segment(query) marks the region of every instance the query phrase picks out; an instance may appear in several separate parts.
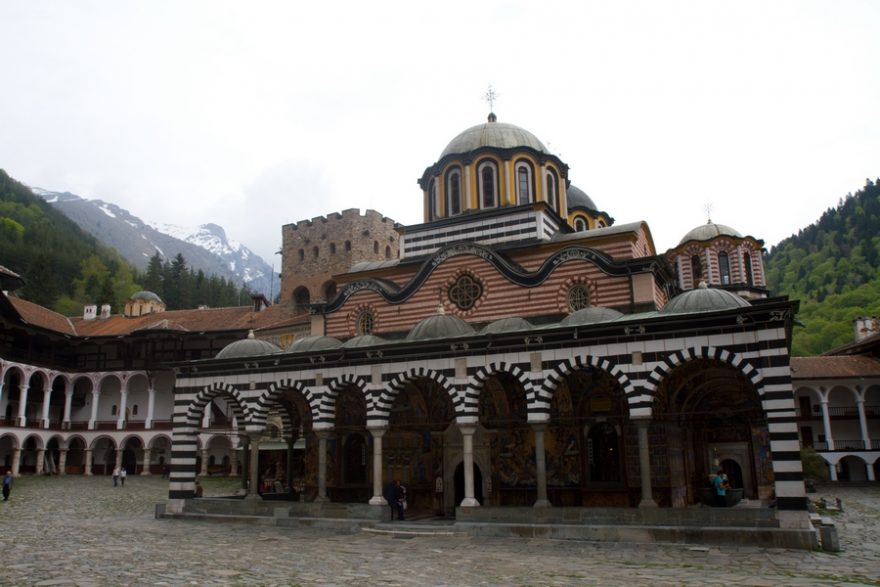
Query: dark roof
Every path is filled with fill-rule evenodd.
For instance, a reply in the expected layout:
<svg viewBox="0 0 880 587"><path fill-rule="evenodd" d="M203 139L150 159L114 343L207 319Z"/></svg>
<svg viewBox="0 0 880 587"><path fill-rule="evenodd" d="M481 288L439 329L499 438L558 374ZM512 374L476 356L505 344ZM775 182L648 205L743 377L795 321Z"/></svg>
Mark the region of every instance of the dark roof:
<svg viewBox="0 0 880 587"><path fill-rule="evenodd" d="M792 380L813 379L827 379L865 377L880 377L880 361L866 356L822 356L818 357L793 357L790 364Z"/></svg>

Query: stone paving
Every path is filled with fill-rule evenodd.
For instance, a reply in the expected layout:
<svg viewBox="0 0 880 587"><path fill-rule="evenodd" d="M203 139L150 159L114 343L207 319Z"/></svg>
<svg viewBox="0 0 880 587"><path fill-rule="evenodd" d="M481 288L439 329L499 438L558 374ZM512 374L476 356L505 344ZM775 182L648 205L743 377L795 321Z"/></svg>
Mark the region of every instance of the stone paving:
<svg viewBox="0 0 880 587"><path fill-rule="evenodd" d="M616 544L573 541L474 538L462 535L401 537L369 533L348 535L332 532L247 525L153 519L154 504L166 498L167 483L159 478L128 477L126 486L114 488L109 477L68 477L17 478L9 503L0 502L0 586L95 585L236 585L259 586L286 585L355 585L370 586L451 585L548 586L576 585L631 586L709 585L744 586L880 585L880 487L826 487L810 497L840 497L845 511L835 516L842 548L840 553L654 544ZM205 479L205 495L220 495L234 481Z"/></svg>

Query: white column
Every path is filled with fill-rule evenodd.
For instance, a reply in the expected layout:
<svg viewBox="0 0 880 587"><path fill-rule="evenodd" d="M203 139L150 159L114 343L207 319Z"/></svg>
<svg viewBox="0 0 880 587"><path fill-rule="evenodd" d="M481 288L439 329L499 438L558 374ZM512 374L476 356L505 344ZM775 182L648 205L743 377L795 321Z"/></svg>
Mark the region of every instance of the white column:
<svg viewBox="0 0 880 587"><path fill-rule="evenodd" d="M379 505L381 506L388 505L386 500L383 495L382 463L383 449L382 440L383 436L387 430L386 428L369 428L373 438L373 496L369 502L372 505Z"/></svg>
<svg viewBox="0 0 880 587"><path fill-rule="evenodd" d="M120 392L120 402L117 421L117 429L122 431L125 427L126 423L125 417L127 406L127 398L128 392L127 387L123 387Z"/></svg>
<svg viewBox="0 0 880 587"><path fill-rule="evenodd" d="M85 449L85 468L84 475L88 476L92 476L93 460L93 453L92 449Z"/></svg>
<svg viewBox="0 0 880 587"><path fill-rule="evenodd" d="M211 418L211 412L212 404L210 401L205 407L201 423L201 427L204 429L210 428Z"/></svg>
<svg viewBox="0 0 880 587"><path fill-rule="evenodd" d="M534 507L550 507L551 505L547 497L546 466L546 459L544 441L544 433L547 427L546 423L535 423L531 425L534 432L535 438L536 471L537 491L537 498Z"/></svg>
<svg viewBox="0 0 880 587"><path fill-rule="evenodd" d="M22 427L26 426L27 421L26 418L26 409L27 399L29 388L27 385L22 385L20 389L19 403L18 410L18 415L16 424Z"/></svg>
<svg viewBox="0 0 880 587"><path fill-rule="evenodd" d="M465 489L465 496L460 505L462 507L479 507L479 501L475 498L474 493L473 440L473 436L475 429L474 425L459 426L463 439L463 460Z"/></svg>
<svg viewBox="0 0 880 587"><path fill-rule="evenodd" d="M837 475L836 465L828 464L829 470L830 480L835 482L838 480Z"/></svg>
<svg viewBox="0 0 880 587"><path fill-rule="evenodd" d="M147 476L151 475L150 468L152 457L150 448L144 448L143 453L143 466L141 474L143 476Z"/></svg>
<svg viewBox="0 0 880 587"><path fill-rule="evenodd" d="M13 448L12 464L11 468L13 476L17 477L19 475L21 456L21 449L17 448Z"/></svg>
<svg viewBox="0 0 880 587"><path fill-rule="evenodd" d="M72 404L73 391L72 387L66 384L65 391L65 397L63 417L62 428L65 429L70 429L70 423Z"/></svg>
<svg viewBox="0 0 880 587"><path fill-rule="evenodd" d="M653 499L651 483L650 456L649 448L648 429L650 421L643 419L636 421L638 436L639 459L640 465L641 495L641 500L638 507L657 507L657 503Z"/></svg>
<svg viewBox="0 0 880 587"><path fill-rule="evenodd" d="M315 501L318 502L329 501L326 494L326 480L327 452L327 439L329 435L329 431L325 430L318 430L316 433L319 439L318 454L318 492Z"/></svg>
<svg viewBox="0 0 880 587"><path fill-rule="evenodd" d="M828 409L828 402L827 398L823 396L820 401L821 408L826 439L828 450L835 450L832 433L830 415Z"/></svg>
<svg viewBox="0 0 880 587"><path fill-rule="evenodd" d="M145 429L150 429L153 427L153 423L155 403L155 389L151 386L148 390L148 399L147 412L145 424Z"/></svg>
<svg viewBox="0 0 880 587"><path fill-rule="evenodd" d="M208 467L209 449L201 449L201 469L199 474L202 476L208 476Z"/></svg>
<svg viewBox="0 0 880 587"><path fill-rule="evenodd" d="M861 398L857 398L857 404L861 434L864 447L867 451L871 449L871 441L869 436L864 403L864 399L860 397ZM868 464L867 468L872 475L873 473L872 466Z"/></svg>
<svg viewBox="0 0 880 587"><path fill-rule="evenodd" d="M39 475L43 474L44 470L45 453L45 449L38 448L36 451L36 463L35 474Z"/></svg>
<svg viewBox="0 0 880 587"><path fill-rule="evenodd" d="M52 390L48 383L46 388L43 392L43 399L41 417L41 426L44 430L49 428L49 412L51 396Z"/></svg>
<svg viewBox="0 0 880 587"><path fill-rule="evenodd" d="M68 449L59 449L59 454L58 475L66 475L66 461Z"/></svg>
<svg viewBox="0 0 880 587"><path fill-rule="evenodd" d="M115 467L121 470L123 459L124 447L120 447L116 449L115 462Z"/></svg>
<svg viewBox="0 0 880 587"><path fill-rule="evenodd" d="M100 391L97 389L93 389L91 393L92 397L92 403L90 419L88 425L88 430L95 430L97 422L98 407L100 395Z"/></svg>
<svg viewBox="0 0 880 587"><path fill-rule="evenodd" d="M259 499L259 443L258 438L255 434L250 440L249 473L249 489L247 497L249 499Z"/></svg>

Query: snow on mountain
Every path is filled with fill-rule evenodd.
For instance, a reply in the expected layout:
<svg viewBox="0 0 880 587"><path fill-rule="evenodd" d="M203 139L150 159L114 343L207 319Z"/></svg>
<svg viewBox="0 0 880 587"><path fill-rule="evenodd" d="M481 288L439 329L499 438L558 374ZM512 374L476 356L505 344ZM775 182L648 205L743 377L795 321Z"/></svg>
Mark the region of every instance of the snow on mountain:
<svg viewBox="0 0 880 587"><path fill-rule="evenodd" d="M151 257L158 253L165 259L171 259L179 253L185 258L189 267L246 284L253 290L270 297L277 291L278 275L265 261L239 242L228 238L224 229L218 225L209 223L196 227L184 227L176 225L143 220L114 204L100 200L86 199L68 192L60 193L32 187L32 192L41 197L72 219L82 228L103 242L115 248L132 264L145 269Z"/></svg>

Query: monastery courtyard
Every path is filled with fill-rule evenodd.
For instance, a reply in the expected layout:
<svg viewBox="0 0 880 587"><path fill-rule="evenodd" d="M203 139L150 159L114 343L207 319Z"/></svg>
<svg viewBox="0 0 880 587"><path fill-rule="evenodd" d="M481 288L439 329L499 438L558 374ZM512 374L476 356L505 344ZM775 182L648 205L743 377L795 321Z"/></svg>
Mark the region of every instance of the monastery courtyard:
<svg viewBox="0 0 880 587"><path fill-rule="evenodd" d="M126 487L113 488L110 477L67 477L17 478L9 503L0 503L0 586L95 585L493 585L514 586L571 585L713 585L736 586L880 585L880 487L824 487L812 499L825 495L842 499L844 512L835 516L842 549L841 553L646 544L488 538L479 539L461 535L404 537L371 533L350 535L327 531L153 519L154 505L167 495L167 482L159 478L128 477ZM222 494L238 480L205 479L206 496Z"/></svg>

